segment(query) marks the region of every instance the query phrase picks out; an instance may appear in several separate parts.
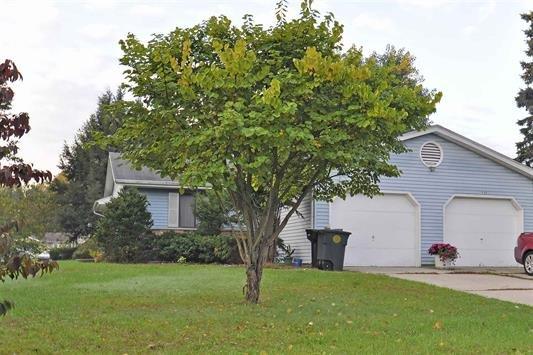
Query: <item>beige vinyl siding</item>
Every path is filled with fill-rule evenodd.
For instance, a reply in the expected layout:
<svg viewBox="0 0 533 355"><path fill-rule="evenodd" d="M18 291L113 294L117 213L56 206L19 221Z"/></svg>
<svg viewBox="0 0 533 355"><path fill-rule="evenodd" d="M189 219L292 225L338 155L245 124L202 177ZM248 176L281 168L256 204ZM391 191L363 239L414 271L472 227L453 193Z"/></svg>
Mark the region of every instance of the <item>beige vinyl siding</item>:
<svg viewBox="0 0 533 355"><path fill-rule="evenodd" d="M280 234L280 238L284 240L284 242L296 250L292 257L302 258L304 263L311 263L311 254L310 243L307 239L305 230L312 227L312 201L309 195L302 202L298 210L298 212L303 216L299 216L295 214L292 215L288 223L284 229ZM286 215L287 212L282 213L282 217Z"/></svg>

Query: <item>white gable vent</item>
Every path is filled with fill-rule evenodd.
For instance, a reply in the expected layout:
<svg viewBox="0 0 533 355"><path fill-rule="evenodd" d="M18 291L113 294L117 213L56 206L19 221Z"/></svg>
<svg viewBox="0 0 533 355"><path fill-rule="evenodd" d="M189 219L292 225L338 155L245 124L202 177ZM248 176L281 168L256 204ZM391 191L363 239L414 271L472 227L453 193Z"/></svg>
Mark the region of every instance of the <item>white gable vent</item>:
<svg viewBox="0 0 533 355"><path fill-rule="evenodd" d="M422 145L420 152L420 158L424 164L431 169L435 168L435 167L439 166L442 161L443 155L442 149L440 145L434 142L427 142Z"/></svg>

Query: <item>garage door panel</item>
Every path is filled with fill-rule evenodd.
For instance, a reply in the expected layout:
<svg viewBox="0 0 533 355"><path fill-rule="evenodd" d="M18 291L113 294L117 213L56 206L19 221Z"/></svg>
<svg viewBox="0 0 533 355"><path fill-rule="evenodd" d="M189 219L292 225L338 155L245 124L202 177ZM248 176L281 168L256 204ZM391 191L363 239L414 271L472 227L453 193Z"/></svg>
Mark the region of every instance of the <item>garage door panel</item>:
<svg viewBox="0 0 533 355"><path fill-rule="evenodd" d="M345 256L345 266L417 266L420 262L418 241L419 235L418 210L414 203L410 201L408 195L398 194L387 194L380 196L376 196L371 199L363 196L347 197L346 200L336 199L332 204L332 228L341 228L353 233L349 238Z"/></svg>
<svg viewBox="0 0 533 355"><path fill-rule="evenodd" d="M385 195L378 195L371 198L365 196L359 195L351 197L348 197L344 200L340 198L335 199L334 203L339 205L348 206L349 209L356 211L366 211L381 212L392 211L401 213L406 211L410 211L415 206L403 195L392 195L389 194Z"/></svg>
<svg viewBox="0 0 533 355"><path fill-rule="evenodd" d="M490 214L499 215L503 214L514 215L516 211L516 209L510 201L506 199L490 198L482 198L457 197L452 200L448 207L449 207L453 204L453 209L460 212L473 213L473 211L485 210Z"/></svg>
<svg viewBox="0 0 533 355"><path fill-rule="evenodd" d="M513 254L513 250L508 249L508 250L497 249L495 250L473 250L464 250L460 253L461 257L456 263L457 266L512 266L516 264L514 260ZM471 260L471 262L466 263L465 260Z"/></svg>
<svg viewBox="0 0 533 355"><path fill-rule="evenodd" d="M514 225L516 219L516 215L512 216L502 215L504 216L492 215L485 215L487 216L480 215L466 214L462 215L453 213L455 214L446 214L446 222L449 224L451 232L476 233L504 233L508 231L510 225Z"/></svg>
<svg viewBox="0 0 533 355"><path fill-rule="evenodd" d="M400 248L394 249L385 249L381 248L377 249L369 248L365 250L365 253L361 253L359 249L353 249L347 246L344 265L349 266L413 266L413 250L411 249Z"/></svg>
<svg viewBox="0 0 533 355"><path fill-rule="evenodd" d="M513 250L517 235L522 231L522 225L521 212L511 200L491 198L457 197L449 202L444 211L445 215L444 241L456 246L460 254L460 257L455 264L459 266L511 266L516 265L513 255Z"/></svg>

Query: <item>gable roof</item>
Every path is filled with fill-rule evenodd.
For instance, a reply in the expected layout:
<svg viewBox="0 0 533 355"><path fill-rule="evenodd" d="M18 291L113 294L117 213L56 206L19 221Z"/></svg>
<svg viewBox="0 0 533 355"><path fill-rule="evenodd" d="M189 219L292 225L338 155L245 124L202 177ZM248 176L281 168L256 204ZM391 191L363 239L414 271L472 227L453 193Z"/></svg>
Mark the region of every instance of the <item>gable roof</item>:
<svg viewBox="0 0 533 355"><path fill-rule="evenodd" d="M430 134L434 134L454 143L464 148L474 152L503 166L527 177L533 180L533 169L525 165L520 163L509 157L483 145L439 125L432 125L425 130L408 132L400 137L400 141L405 141L422 136Z"/></svg>
<svg viewBox="0 0 533 355"><path fill-rule="evenodd" d="M180 187L180 183L169 178L163 177L153 170L143 166L140 170L136 170L127 160L122 159L121 154L114 152L109 152L109 165L111 169L113 179L115 183L127 185L144 186L173 187Z"/></svg>

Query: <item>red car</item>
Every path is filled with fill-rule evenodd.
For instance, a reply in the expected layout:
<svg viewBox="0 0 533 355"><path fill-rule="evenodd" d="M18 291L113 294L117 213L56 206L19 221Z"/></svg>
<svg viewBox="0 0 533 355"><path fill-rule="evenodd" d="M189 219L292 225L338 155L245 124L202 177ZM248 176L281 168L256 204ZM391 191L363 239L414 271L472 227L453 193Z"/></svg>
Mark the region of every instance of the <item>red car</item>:
<svg viewBox="0 0 533 355"><path fill-rule="evenodd" d="M514 252L516 261L524 266L524 270L528 275L533 276L533 232L521 233L517 240L517 245Z"/></svg>

